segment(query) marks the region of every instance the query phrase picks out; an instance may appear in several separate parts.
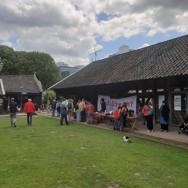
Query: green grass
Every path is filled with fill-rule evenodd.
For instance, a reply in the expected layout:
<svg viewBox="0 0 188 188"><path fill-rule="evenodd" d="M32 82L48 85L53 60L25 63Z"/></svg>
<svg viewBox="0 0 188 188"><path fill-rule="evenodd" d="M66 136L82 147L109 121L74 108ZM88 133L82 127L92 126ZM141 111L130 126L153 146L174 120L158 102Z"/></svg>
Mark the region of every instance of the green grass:
<svg viewBox="0 0 188 188"><path fill-rule="evenodd" d="M132 138L132 144L125 144L122 139L123 133L109 131L82 125L60 126L58 120L44 117L34 117L33 127L27 127L25 121L25 117L19 117L17 121L17 128L10 128L9 123L9 118L1 118L0 119L0 187L3 188L84 188L112 188L116 187L129 188L187 188L188 182L188 151L135 138Z"/></svg>

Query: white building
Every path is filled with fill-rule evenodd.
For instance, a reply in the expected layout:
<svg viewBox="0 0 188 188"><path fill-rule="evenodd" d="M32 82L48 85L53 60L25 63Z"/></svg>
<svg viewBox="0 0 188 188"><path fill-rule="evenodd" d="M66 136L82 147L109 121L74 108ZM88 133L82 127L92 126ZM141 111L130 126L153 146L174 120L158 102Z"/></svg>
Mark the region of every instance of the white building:
<svg viewBox="0 0 188 188"><path fill-rule="evenodd" d="M63 77L66 77L80 70L83 66L82 65L74 66L70 66L67 64L60 62L61 63L57 63L58 68L60 73Z"/></svg>

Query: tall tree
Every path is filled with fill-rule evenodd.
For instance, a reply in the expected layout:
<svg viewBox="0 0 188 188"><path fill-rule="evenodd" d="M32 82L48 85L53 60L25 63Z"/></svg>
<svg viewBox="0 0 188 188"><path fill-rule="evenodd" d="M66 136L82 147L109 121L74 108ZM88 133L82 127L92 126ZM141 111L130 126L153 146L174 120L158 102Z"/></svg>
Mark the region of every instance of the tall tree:
<svg viewBox="0 0 188 188"><path fill-rule="evenodd" d="M55 63L52 57L48 54L44 53L34 52L14 51L12 48L4 46L0 46L0 57L1 57L4 64L2 72L4 74L31 74L36 73L36 74L38 78L42 83L44 89L48 88L50 86L61 79L62 78L59 73L58 68Z"/></svg>
<svg viewBox="0 0 188 188"><path fill-rule="evenodd" d="M2 73L7 74L16 74L17 70L16 71L15 65L17 62L17 57L16 52L11 48L3 45L1 46L0 47L0 54L1 60L4 66L3 67Z"/></svg>

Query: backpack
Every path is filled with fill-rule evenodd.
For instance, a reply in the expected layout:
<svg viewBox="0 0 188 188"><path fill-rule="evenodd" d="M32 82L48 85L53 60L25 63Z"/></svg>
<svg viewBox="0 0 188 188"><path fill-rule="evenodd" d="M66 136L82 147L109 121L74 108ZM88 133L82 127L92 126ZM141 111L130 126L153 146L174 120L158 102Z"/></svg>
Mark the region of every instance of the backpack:
<svg viewBox="0 0 188 188"><path fill-rule="evenodd" d="M70 102L68 102L67 108L70 109L72 109L72 103Z"/></svg>
<svg viewBox="0 0 188 188"><path fill-rule="evenodd" d="M154 110L152 108L148 111L148 115L153 115L154 114Z"/></svg>
<svg viewBox="0 0 188 188"><path fill-rule="evenodd" d="M16 113L17 109L17 103L15 102L11 102L9 106L9 109L11 113Z"/></svg>

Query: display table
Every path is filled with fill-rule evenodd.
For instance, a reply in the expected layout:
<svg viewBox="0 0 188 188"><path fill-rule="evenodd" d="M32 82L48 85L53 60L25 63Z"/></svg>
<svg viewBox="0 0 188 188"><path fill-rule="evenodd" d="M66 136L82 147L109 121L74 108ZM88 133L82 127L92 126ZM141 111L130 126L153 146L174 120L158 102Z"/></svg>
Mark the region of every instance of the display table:
<svg viewBox="0 0 188 188"><path fill-rule="evenodd" d="M104 123L109 124L107 123L111 124L112 123L114 118L113 119L113 115L102 113L100 113L96 112L94 116L94 123L96 124L100 123Z"/></svg>

